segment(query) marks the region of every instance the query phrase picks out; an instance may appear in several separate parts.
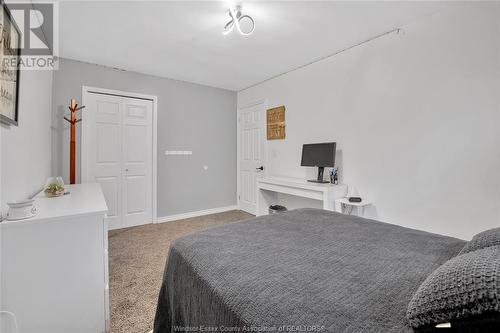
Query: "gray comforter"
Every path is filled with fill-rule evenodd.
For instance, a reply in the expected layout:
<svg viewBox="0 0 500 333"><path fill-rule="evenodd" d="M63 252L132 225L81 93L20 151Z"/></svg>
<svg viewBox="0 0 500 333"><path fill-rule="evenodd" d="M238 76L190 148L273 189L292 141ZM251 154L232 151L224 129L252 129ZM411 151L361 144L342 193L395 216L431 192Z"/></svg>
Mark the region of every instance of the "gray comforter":
<svg viewBox="0 0 500 333"><path fill-rule="evenodd" d="M441 264L459 252L466 242L461 240L361 218L316 209L301 209L286 213L255 218L203 231L177 240L171 247L159 297L154 329L155 333L179 331L261 331L398 332L411 332L405 316L407 306L412 295L427 276Z"/></svg>

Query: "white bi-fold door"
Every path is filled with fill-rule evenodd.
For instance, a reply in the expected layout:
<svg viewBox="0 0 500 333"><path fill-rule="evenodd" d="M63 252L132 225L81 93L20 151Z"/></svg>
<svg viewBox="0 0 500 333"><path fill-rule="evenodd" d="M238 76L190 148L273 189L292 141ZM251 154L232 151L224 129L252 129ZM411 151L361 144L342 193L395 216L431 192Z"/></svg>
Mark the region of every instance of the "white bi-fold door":
<svg viewBox="0 0 500 333"><path fill-rule="evenodd" d="M114 229L152 223L153 191L153 153L153 100L133 98L115 95L91 92L87 92L85 98L86 107L84 111L84 130L82 134L82 149L84 153L82 175L84 182L100 182L109 210L107 214L110 229Z"/></svg>

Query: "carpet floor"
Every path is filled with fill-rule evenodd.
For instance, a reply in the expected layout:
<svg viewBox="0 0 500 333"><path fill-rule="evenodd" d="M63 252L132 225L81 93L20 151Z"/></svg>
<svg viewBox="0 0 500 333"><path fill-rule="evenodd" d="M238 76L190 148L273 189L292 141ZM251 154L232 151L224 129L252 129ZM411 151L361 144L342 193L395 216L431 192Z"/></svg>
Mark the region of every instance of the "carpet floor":
<svg viewBox="0 0 500 333"><path fill-rule="evenodd" d="M165 223L147 225L110 231L109 235L110 299L111 333L148 333L153 327L153 321L164 268L170 244L175 239L193 232L253 217L254 216L237 210Z"/></svg>

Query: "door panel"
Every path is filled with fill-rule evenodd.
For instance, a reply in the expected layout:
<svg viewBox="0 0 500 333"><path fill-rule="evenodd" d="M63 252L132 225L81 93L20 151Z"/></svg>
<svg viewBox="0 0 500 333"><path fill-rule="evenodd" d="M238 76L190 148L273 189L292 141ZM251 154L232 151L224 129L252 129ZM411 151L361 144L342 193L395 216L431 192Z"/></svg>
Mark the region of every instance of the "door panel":
<svg viewBox="0 0 500 333"><path fill-rule="evenodd" d="M120 112L120 103L117 101L106 101L106 95L102 95L99 99L99 103L97 105L97 114L101 116L103 119L104 115L108 115L113 116L109 119L116 119L115 117L119 116Z"/></svg>
<svg viewBox="0 0 500 333"><path fill-rule="evenodd" d="M241 209L252 214L256 214L256 186L257 178L262 176L262 172L256 168L264 166L265 154L264 147L265 141L264 132L264 114L265 110L264 103L260 103L250 107L239 109L240 145L240 183L239 204Z"/></svg>
<svg viewBox="0 0 500 333"><path fill-rule="evenodd" d="M109 209L108 220L111 229L119 228L148 223L152 223L152 141L152 101L94 93L88 93L88 98L84 121L88 122L89 130L83 135L89 135L88 139L83 141L91 145L88 149L87 181L100 183Z"/></svg>
<svg viewBox="0 0 500 333"><path fill-rule="evenodd" d="M126 161L131 162L143 162L146 158L146 152L144 148L148 145L147 134L147 126L137 126L129 125L125 127L125 143L127 156L126 157Z"/></svg>
<svg viewBox="0 0 500 333"><path fill-rule="evenodd" d="M118 181L116 177L96 177L96 182L100 183L108 208L107 214L108 218L115 217L119 216L120 207L121 207L118 197Z"/></svg>
<svg viewBox="0 0 500 333"><path fill-rule="evenodd" d="M261 129L259 128L255 128L252 130L253 140L253 157L254 161L260 161L262 157L261 156L261 150L260 152L261 147L260 142L262 138L261 135Z"/></svg>
<svg viewBox="0 0 500 333"><path fill-rule="evenodd" d="M152 105L151 101L127 99L124 102L123 132L125 139L125 144L123 145L124 169L124 182L123 205L126 209L122 212L125 225L132 225L143 224L143 221L152 221L152 149L144 149L152 146Z"/></svg>
<svg viewBox="0 0 500 333"><path fill-rule="evenodd" d="M127 203L126 205L127 209L126 214L142 213L147 209L146 200L146 194L145 177L141 176L127 176L125 182L126 180L127 196Z"/></svg>
<svg viewBox="0 0 500 333"><path fill-rule="evenodd" d="M95 126L96 126L96 143L98 143L96 146L96 163L119 163L120 159L121 152L120 131L120 124L105 123L97 122Z"/></svg>
<svg viewBox="0 0 500 333"><path fill-rule="evenodd" d="M115 225L120 223L122 206L121 201L121 171L122 167L121 154L122 147L121 140L121 115L122 105L121 101L110 96L97 94L90 94L90 103L86 106L84 122L89 122L91 130L89 138L90 145L89 150L89 169L88 173L90 182L96 182L100 183L109 209L108 218L110 225Z"/></svg>

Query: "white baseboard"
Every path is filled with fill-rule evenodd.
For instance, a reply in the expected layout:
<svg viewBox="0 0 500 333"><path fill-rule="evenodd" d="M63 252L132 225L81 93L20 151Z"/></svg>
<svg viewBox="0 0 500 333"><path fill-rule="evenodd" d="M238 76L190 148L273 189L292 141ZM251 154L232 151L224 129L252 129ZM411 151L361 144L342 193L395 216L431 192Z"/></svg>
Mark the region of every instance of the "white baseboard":
<svg viewBox="0 0 500 333"><path fill-rule="evenodd" d="M110 225L112 224L108 222L108 230L115 230L127 228L134 227L138 226L151 224L153 222L149 222L152 221L152 220L144 222L142 222L142 221L127 225L120 225L116 226Z"/></svg>
<svg viewBox="0 0 500 333"><path fill-rule="evenodd" d="M161 223L174 221L184 219L207 215L219 213L238 209L238 205L233 205L235 206L230 206L214 208L210 209L203 210L191 212L179 214L170 215L162 217L158 217L156 223Z"/></svg>

